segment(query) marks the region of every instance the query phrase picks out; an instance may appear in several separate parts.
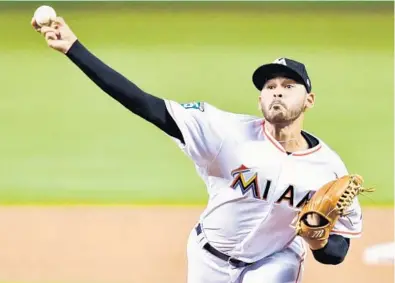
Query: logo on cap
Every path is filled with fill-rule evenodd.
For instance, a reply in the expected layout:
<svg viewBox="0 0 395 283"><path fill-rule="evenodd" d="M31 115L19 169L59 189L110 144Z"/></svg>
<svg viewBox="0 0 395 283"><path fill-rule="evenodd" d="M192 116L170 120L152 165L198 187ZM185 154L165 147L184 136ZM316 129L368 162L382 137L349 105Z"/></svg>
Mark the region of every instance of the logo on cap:
<svg viewBox="0 0 395 283"><path fill-rule="evenodd" d="M276 59L273 63L285 65L286 66L287 65L285 59L286 58L280 58Z"/></svg>

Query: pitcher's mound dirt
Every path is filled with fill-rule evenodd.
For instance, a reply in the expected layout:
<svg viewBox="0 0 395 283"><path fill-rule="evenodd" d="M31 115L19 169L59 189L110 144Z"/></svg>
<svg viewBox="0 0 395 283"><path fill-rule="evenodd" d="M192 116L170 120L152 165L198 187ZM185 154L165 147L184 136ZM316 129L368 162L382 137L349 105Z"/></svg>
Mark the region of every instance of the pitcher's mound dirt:
<svg viewBox="0 0 395 283"><path fill-rule="evenodd" d="M186 283L186 242L189 233L203 208L117 207L2 207L0 211L1 232L0 237L0 282L37 282L94 283L98 282L119 283L127 282L132 283ZM366 265L362 260L363 251L367 246L393 241L394 222L392 209L380 210L364 209L364 234L361 239L353 240L349 254L345 262L339 266L326 266L316 263L309 253L303 282L310 283L354 282L363 283L382 283L393 282L393 265L381 266Z"/></svg>

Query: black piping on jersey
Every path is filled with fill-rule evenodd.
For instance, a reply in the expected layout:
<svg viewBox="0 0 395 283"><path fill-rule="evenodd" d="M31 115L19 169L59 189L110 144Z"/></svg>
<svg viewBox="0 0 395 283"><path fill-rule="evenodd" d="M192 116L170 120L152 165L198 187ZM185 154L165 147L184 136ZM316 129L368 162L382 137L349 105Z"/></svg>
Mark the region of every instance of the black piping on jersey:
<svg viewBox="0 0 395 283"><path fill-rule="evenodd" d="M129 110L157 127L169 135L185 143L181 132L174 120L168 112L164 100L145 92L123 76L105 64L90 52L77 40L65 55L101 89ZM328 244L321 250L312 251L317 261L326 264L337 264L342 262L347 253L349 245L349 239L343 237L338 235L330 235ZM302 133L310 147L318 146L318 140L305 132Z"/></svg>

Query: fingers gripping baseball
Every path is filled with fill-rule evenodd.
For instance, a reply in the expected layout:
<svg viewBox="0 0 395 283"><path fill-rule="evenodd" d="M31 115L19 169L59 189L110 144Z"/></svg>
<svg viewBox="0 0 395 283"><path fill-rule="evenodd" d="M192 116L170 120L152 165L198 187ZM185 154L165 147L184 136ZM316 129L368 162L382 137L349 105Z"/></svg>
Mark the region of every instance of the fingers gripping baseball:
<svg viewBox="0 0 395 283"><path fill-rule="evenodd" d="M71 30L62 17L54 17L47 21L43 24L38 24L37 19L35 14L36 17L32 17L31 24L34 30L35 30L43 35L49 47L54 49L63 53L67 53L73 44L77 39L75 35Z"/></svg>
<svg viewBox="0 0 395 283"><path fill-rule="evenodd" d="M57 40L60 36L60 34L58 30L54 28L45 26L43 27L42 27L40 31L41 33L45 38L48 43L50 43L55 40Z"/></svg>
<svg viewBox="0 0 395 283"><path fill-rule="evenodd" d="M40 27L37 23L34 17L33 17L31 21L31 24L34 29L38 32L40 32Z"/></svg>

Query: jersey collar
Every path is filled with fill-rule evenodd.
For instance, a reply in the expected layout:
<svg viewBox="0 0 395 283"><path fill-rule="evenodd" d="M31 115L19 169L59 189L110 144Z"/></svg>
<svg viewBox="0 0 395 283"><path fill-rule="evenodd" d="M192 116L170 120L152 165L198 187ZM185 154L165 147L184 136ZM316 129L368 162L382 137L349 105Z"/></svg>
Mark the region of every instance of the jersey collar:
<svg viewBox="0 0 395 283"><path fill-rule="evenodd" d="M265 125L265 120L263 120L262 123L262 128L263 134L277 149L286 154L287 154L285 150L281 144L268 132L267 131ZM317 146L304 150L294 152L289 155L296 156L304 156L309 155L318 151L322 146L320 142Z"/></svg>

